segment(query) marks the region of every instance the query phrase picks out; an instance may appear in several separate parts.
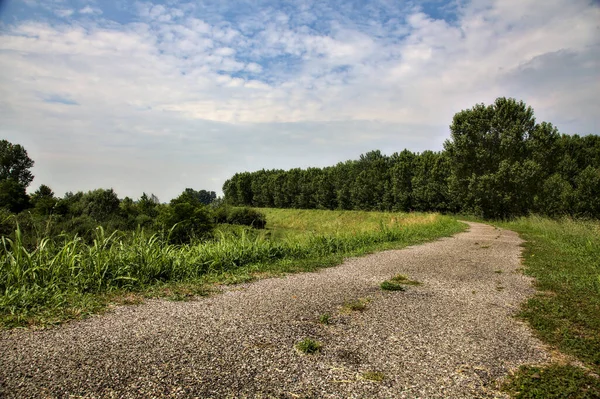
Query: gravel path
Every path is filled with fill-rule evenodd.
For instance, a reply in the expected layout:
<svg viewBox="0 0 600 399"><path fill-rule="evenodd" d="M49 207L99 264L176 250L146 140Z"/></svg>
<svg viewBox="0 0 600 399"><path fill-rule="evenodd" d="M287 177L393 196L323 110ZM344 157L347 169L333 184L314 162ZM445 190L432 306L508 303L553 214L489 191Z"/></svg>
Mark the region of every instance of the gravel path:
<svg viewBox="0 0 600 399"><path fill-rule="evenodd" d="M350 259L340 266L319 271L263 280L226 289L225 293L191 302L150 301L138 306L121 306L111 313L41 331L12 330L0 334L0 397L26 398L31 397L146 398L154 397L247 398L481 398L505 397L494 389L496 381L521 364L546 361L548 355L526 327L512 317L521 302L534 293L530 280L520 273L520 240L516 233L470 222L470 231L428 244ZM423 283L401 292L380 291L379 284L399 272ZM303 355L294 350L294 344L307 336L323 342L321 354ZM367 307L363 312L345 310L344 302L368 297ZM367 381L362 375L367 371L384 373L382 382ZM331 325L321 325L317 319L324 313L331 313Z"/></svg>

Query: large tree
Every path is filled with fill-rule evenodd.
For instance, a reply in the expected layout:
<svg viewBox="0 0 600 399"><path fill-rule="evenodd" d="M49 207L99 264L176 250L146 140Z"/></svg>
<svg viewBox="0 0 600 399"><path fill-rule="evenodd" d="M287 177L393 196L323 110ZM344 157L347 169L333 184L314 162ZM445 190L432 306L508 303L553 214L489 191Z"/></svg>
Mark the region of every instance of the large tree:
<svg viewBox="0 0 600 399"><path fill-rule="evenodd" d="M20 144L13 144L6 140L0 140L0 181L13 180L26 188L30 184L34 177L30 170L34 163L29 157L26 150Z"/></svg>
<svg viewBox="0 0 600 399"><path fill-rule="evenodd" d="M485 217L504 217L527 212L532 198L526 194L533 192L531 185L537 182L536 175L540 170L539 166L529 159L528 143L535 135L537 128L532 108L523 103L510 98L499 98L489 106L482 104L455 114L451 128L451 140L446 141L444 146L449 155L452 172L449 182L449 187L452 197L463 210L475 212Z"/></svg>

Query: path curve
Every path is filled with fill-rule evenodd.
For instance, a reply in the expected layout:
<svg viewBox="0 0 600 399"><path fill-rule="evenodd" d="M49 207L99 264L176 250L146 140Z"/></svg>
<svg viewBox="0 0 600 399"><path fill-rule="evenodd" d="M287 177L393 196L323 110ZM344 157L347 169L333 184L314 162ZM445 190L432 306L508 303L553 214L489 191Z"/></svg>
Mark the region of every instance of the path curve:
<svg viewBox="0 0 600 399"><path fill-rule="evenodd" d="M194 397L203 398L442 398L505 397L494 389L496 380L521 364L547 361L548 355L526 326L512 317L522 302L534 292L530 280L519 272L522 242L516 233L477 223L469 223L469 231L427 244L350 259L339 266L318 271L268 279L233 287L221 294L191 302L148 301L140 306L123 306L110 313L40 331L7 330L0 335L0 397L73 397L106 398ZM402 292L384 292L379 289L379 283L400 272L424 284ZM317 339L324 344L321 354L300 355L293 344L306 337ZM343 303L359 298L371 298L364 312L344 312ZM384 373L382 382L367 381L361 376L368 371ZM321 325L317 320L322 313L332 314L332 325Z"/></svg>

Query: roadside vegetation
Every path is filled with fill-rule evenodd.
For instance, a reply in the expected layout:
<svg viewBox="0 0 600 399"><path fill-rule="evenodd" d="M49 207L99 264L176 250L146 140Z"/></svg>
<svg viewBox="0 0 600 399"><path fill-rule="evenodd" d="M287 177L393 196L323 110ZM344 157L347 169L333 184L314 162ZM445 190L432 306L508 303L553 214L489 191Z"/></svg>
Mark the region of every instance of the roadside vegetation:
<svg viewBox="0 0 600 399"><path fill-rule="evenodd" d="M564 362L544 367L524 367L506 383L505 388L518 398L600 398L600 291L600 222L566 219L553 220L535 216L531 216L497 224L502 227L516 231L525 239L524 272L536 279L538 294L524 304L520 316L528 321L542 340L568 356ZM585 366L584 370L568 359L578 360Z"/></svg>
<svg viewBox="0 0 600 399"><path fill-rule="evenodd" d="M312 211L300 213L296 211L266 210L267 229L256 229L248 226L219 225L210 238L194 238L188 243L173 243L169 236L173 231L148 233L141 228L130 232L115 231L109 234L102 228L97 228L91 240L68 234L39 238L34 246L27 245L20 228L13 235L1 238L0 253L0 319L4 326L52 323L98 311L112 301L122 301L133 293L139 298L146 296L165 296L175 299L182 299L206 292L213 284L245 282L260 276L310 270L340 263L344 257L364 254L379 249L398 247L414 244L453 234L464 229L463 225L448 217L430 214L413 214L365 212L338 212ZM328 219L344 221L335 228L323 222ZM269 215L277 215L273 228L269 226ZM353 228L360 223L362 228ZM306 226L315 227L307 231Z"/></svg>

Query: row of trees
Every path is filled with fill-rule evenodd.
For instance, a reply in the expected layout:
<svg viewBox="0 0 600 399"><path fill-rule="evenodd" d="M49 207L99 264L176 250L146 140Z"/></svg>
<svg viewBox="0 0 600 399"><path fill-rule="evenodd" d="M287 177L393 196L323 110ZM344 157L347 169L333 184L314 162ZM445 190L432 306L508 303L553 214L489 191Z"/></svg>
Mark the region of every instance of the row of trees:
<svg viewBox="0 0 600 399"><path fill-rule="evenodd" d="M414 211L467 212L490 218L505 218L534 212L554 216L565 214L586 217L600 217L600 136L561 135L549 122L536 123L532 109L522 102L499 97L493 104L487 106L480 104L456 114L450 127L452 137L444 143L444 151L415 153L407 150L387 156L376 150L362 155L359 159L344 162L331 167L283 170L264 170L236 174L223 185L224 200L229 204L261 207Z"/></svg>
<svg viewBox="0 0 600 399"><path fill-rule="evenodd" d="M69 236L77 235L87 240L93 240L96 228L100 226L109 232L118 230L129 231L140 228L156 232L162 231L171 243L181 244L210 236L215 223L243 224L262 228L265 224L264 215L251 209L225 207L214 191L196 190L187 187L177 198L172 199L169 204L161 204L157 196L144 194L136 201L128 197L121 200L113 189L99 189L87 192L67 193L62 197L56 197L51 188L43 184L31 195L26 194L26 189L34 177L30 170L34 163L22 146L1 139L0 144L0 236L14 236L18 225L26 245L35 246L43 237L55 237L65 234Z"/></svg>

